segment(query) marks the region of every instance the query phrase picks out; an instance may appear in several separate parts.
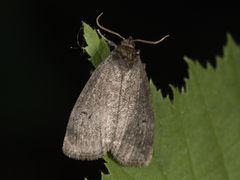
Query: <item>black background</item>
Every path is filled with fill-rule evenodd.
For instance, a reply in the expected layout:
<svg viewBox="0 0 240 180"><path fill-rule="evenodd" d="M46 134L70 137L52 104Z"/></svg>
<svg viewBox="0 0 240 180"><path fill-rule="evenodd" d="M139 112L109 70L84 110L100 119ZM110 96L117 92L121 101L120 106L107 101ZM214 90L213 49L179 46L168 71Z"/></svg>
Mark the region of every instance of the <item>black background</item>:
<svg viewBox="0 0 240 180"><path fill-rule="evenodd" d="M188 77L187 66L183 59L184 55L199 61L204 67L208 61L215 66L215 55L222 56L222 48L226 41L226 33L230 32L236 42L240 42L240 28L239 23L240 13L238 4L233 4L229 1L205 2L199 1L86 1L1 1L0 7L1 19L1 57L0 62L1 96L0 155L0 176L6 179L60 179L82 179L86 177L90 179L100 178L100 170L104 171L103 160L88 162L77 161L68 158L62 152L62 144L68 119L73 106L82 89L90 76L90 71L94 69L87 59L88 55L80 49L72 49L68 46L76 46L76 36L83 20L96 29L95 19L100 13L105 12L99 21L103 26L119 33L125 37L132 36L136 39L157 40L168 34L171 36L158 45L137 43L136 48L141 50L141 59L145 63L148 76L162 92L164 96L168 94L172 97L168 83L180 88L184 85L184 78ZM118 37L102 31L107 38L117 43L121 41ZM82 36L79 37L80 45L85 45Z"/></svg>

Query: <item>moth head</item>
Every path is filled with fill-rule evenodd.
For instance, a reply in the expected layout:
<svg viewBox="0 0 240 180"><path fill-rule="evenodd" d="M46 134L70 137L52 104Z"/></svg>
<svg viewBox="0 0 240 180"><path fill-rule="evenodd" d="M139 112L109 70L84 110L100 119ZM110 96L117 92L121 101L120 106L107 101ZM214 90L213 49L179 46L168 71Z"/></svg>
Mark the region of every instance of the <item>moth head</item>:
<svg viewBox="0 0 240 180"><path fill-rule="evenodd" d="M127 39L124 39L121 43L121 45L128 46L132 48L136 47L135 46L134 40L133 40L131 36Z"/></svg>

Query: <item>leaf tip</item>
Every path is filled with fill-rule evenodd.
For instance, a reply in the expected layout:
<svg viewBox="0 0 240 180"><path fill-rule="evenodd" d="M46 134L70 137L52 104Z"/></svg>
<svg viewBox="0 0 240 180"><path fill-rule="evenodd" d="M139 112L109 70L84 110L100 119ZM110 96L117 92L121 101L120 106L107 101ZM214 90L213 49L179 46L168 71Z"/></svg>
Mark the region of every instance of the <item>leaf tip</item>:
<svg viewBox="0 0 240 180"><path fill-rule="evenodd" d="M183 57L183 58L186 63L189 64L194 62L194 61L186 56Z"/></svg>
<svg viewBox="0 0 240 180"><path fill-rule="evenodd" d="M233 41L232 35L228 32L226 36L227 36L227 40L229 41Z"/></svg>

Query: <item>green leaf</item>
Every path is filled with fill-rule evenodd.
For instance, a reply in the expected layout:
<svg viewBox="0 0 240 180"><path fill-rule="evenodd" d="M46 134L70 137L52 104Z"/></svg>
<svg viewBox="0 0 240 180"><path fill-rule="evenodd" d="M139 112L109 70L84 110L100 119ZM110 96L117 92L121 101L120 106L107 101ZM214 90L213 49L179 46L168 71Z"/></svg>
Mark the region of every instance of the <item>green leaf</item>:
<svg viewBox="0 0 240 180"><path fill-rule="evenodd" d="M240 175L240 158L239 154L240 150L240 85L240 47L235 44L229 34L227 46L224 49L224 54L223 58L217 57L217 68L215 69L208 63L206 69L201 66L198 62L195 63L191 60L185 57L189 67L189 79L186 80L186 91L179 92L178 90L172 87L174 97L173 106L169 101L169 97L163 100L154 94L153 97L156 124L160 123L159 133L156 126L155 135L161 137L155 149L161 169L160 170L165 175L164 179L172 180L179 179L215 179L219 180L224 179L239 179ZM148 172L151 174L155 172ZM152 179L150 175L148 178Z"/></svg>
<svg viewBox="0 0 240 180"><path fill-rule="evenodd" d="M145 167L127 167L120 165L109 153L103 157L107 161L106 165L109 171L109 175L102 174L102 179L135 179L139 180L144 179L159 180L163 179L170 180L187 179L185 180L199 179L203 180L208 179L214 179L219 180L224 179L238 180L240 176L240 100L240 47L236 45L230 35L227 35L228 39L227 45L224 48L224 53L223 57L217 57L217 66L215 70L209 63L204 69L198 62L194 62L186 57L184 58L189 67L189 79L186 79L186 89L180 92L175 88L171 86L174 96L173 104L168 97L163 100L160 90L159 92L150 80L150 84L154 107L155 123L155 131L153 157L149 166ZM91 59L96 58L90 55Z"/></svg>
<svg viewBox="0 0 240 180"><path fill-rule="evenodd" d="M90 26L85 23L83 23L84 31L84 37L88 46L84 48L86 51L90 56L89 60L91 61L95 68L110 54L110 51L108 45L104 39L102 38L99 39L99 37L95 29L94 31Z"/></svg>

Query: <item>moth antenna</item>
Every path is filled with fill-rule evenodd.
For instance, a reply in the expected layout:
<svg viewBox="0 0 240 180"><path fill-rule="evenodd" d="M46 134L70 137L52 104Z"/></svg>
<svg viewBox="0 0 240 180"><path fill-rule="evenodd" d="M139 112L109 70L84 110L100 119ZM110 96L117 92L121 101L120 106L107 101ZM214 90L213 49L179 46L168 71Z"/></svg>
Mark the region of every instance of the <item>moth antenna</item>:
<svg viewBox="0 0 240 180"><path fill-rule="evenodd" d="M131 40L134 42L141 42L151 44L157 44L161 42L166 38L170 36L171 35L167 35L165 36L161 39L157 41L151 41L139 39Z"/></svg>
<svg viewBox="0 0 240 180"><path fill-rule="evenodd" d="M80 48L81 46L80 47L79 37L81 28L80 28L77 34L77 44Z"/></svg>
<svg viewBox="0 0 240 180"><path fill-rule="evenodd" d="M76 47L70 46L71 49L77 49L81 48L80 42L79 41L79 37L81 29L81 27L78 31L76 38L77 40L77 45L79 46Z"/></svg>
<svg viewBox="0 0 240 180"><path fill-rule="evenodd" d="M112 46L117 47L117 45L113 42L108 39L103 35L102 34L98 28L97 31L102 38L106 40L108 44Z"/></svg>
<svg viewBox="0 0 240 180"><path fill-rule="evenodd" d="M106 28L105 28L99 24L99 20L100 16L104 13L102 13L96 18L96 22L99 27L100 28L106 31L119 37L124 40L126 39L119 34Z"/></svg>

